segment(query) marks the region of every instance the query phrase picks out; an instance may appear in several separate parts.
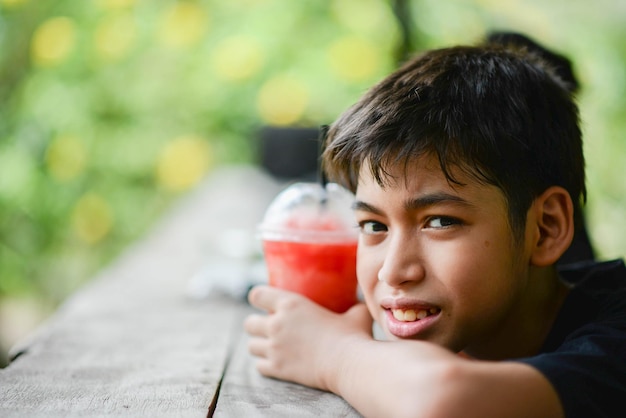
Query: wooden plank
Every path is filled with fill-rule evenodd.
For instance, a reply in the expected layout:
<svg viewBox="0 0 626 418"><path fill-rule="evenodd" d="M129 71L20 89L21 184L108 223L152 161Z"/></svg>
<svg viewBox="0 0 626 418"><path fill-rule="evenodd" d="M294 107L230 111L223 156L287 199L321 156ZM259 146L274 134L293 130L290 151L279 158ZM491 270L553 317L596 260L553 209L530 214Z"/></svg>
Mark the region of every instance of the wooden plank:
<svg viewBox="0 0 626 418"><path fill-rule="evenodd" d="M21 356L0 375L0 416L48 417L59 416L106 415L148 417L170 416L193 417L205 416L216 392L229 350L231 332L225 328L232 328L233 305L215 303L211 307L198 304L192 309L178 310L173 303L164 303L152 308L145 306L135 312L111 313L109 320L86 313L84 319L62 317Z"/></svg>
<svg viewBox="0 0 626 418"><path fill-rule="evenodd" d="M331 393L313 389L300 385L268 378L263 376L256 370L253 357L247 351L248 336L242 333L231 359L227 367L214 415L215 418L250 417L338 417L358 417L362 416L343 399ZM248 312L253 312L252 308L248 308Z"/></svg>
<svg viewBox="0 0 626 418"><path fill-rule="evenodd" d="M216 294L200 301L188 297L189 277L206 267L207 259L215 255L215 240L219 233L229 230L254 230L266 206L277 191L277 185L251 167L218 171L194 193L183 199L147 238L131 248L111 266L69 299L53 317L31 337L14 348L13 353L21 353L16 360L0 372L0 417L132 416L137 417L205 417L217 392L234 337L240 335L242 303Z"/></svg>

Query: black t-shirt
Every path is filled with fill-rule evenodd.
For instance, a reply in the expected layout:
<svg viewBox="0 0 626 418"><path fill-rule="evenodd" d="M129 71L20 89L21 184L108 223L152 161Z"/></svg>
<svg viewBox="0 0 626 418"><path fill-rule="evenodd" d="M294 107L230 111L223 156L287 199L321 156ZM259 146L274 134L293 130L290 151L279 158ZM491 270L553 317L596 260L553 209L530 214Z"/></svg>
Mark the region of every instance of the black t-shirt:
<svg viewBox="0 0 626 418"><path fill-rule="evenodd" d="M600 263L587 262L560 267L559 272L562 278L573 286L562 307L540 353L535 356L518 360L534 367L547 377L559 395L566 417L626 417L626 268L622 260Z"/></svg>

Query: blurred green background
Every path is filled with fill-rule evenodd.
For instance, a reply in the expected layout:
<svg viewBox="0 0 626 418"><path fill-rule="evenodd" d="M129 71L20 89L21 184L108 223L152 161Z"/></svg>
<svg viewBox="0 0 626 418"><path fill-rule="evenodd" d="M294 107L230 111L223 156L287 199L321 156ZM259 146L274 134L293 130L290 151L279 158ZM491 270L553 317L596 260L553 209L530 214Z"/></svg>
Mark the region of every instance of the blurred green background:
<svg viewBox="0 0 626 418"><path fill-rule="evenodd" d="M62 300L145 232L170 204L215 168L230 163L255 163L257 152L255 134L261 126L315 126L331 122L370 86L396 67L406 52L461 43L477 43L490 30L516 30L569 57L583 86L579 95L587 156L589 200L586 208L592 240L600 259L626 256L626 148L625 85L626 57L626 0L407 0L183 0L0 0L0 351L7 348L55 309Z"/></svg>

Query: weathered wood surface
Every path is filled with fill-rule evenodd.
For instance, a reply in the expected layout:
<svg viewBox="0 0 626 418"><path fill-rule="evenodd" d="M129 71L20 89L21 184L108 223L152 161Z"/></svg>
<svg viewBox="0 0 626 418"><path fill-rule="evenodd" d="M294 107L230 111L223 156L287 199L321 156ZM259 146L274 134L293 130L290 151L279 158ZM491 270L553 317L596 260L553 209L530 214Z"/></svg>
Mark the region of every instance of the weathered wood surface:
<svg viewBox="0 0 626 418"><path fill-rule="evenodd" d="M331 394L262 377L254 368L254 360L246 351L247 337L242 329L242 319L252 309L241 300L214 293L203 299L189 297L190 276L207 269L207 260L219 260L229 255L220 253L218 242L226 232L253 232L266 207L282 186L255 169L242 167L220 170L174 208L146 238L131 248L113 264L75 294L32 336L14 347L13 354L18 356L7 368L0 370L0 417L96 417L121 416L144 417L231 417L358 416L343 400Z"/></svg>
<svg viewBox="0 0 626 418"><path fill-rule="evenodd" d="M253 229L276 191L276 185L252 168L233 168L218 172L195 192L181 201L145 239L126 252L120 259L67 301L56 314L27 341L21 343L12 351L21 353L14 362L0 372L0 416L31 417L124 415L137 417L206 416L216 393L232 345L241 332L241 311L246 304L223 297L214 297L204 300L191 300L186 293L189 278L204 265L213 239L228 228Z"/></svg>

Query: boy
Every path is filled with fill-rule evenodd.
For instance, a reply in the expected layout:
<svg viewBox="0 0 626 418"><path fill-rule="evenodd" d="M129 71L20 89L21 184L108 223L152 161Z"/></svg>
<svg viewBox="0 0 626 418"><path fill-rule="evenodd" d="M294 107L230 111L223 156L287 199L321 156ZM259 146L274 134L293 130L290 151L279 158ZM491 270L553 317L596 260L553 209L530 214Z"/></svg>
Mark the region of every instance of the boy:
<svg viewBox="0 0 626 418"><path fill-rule="evenodd" d="M340 394L364 416L406 417L515 417L608 416L623 412L622 401L626 396L626 269L621 261L556 268L556 263L572 242L579 201L585 199L584 166L578 111L569 91L549 65L531 52L495 46L445 48L421 54L379 83L330 127L323 163L330 178L347 186L357 194L354 209L360 230L357 271L365 302L338 316L296 294L260 285L248 294L251 304L270 313L250 316L245 323L252 355L258 356L257 368L263 374ZM390 341L376 341L372 335L372 317Z"/></svg>

